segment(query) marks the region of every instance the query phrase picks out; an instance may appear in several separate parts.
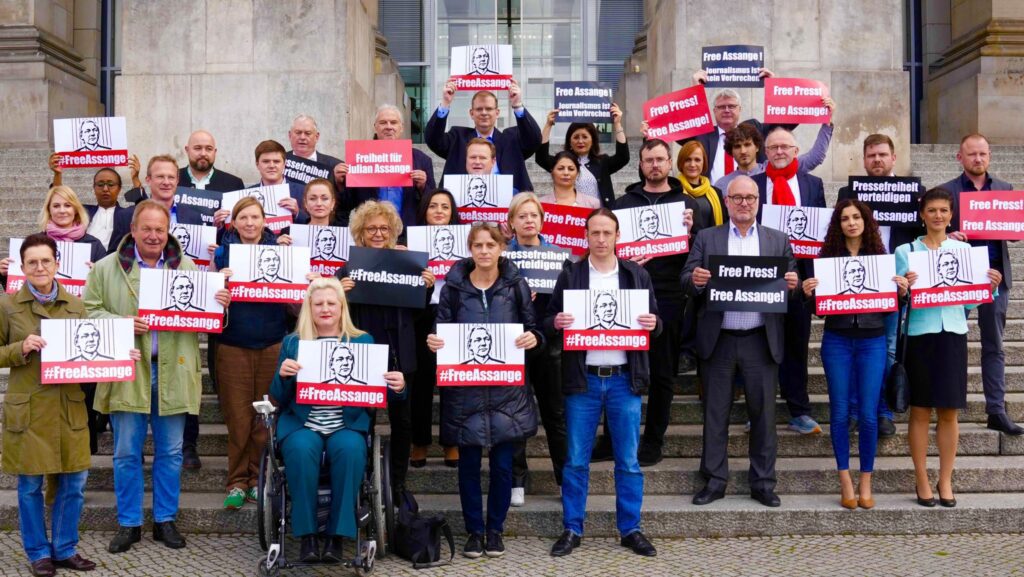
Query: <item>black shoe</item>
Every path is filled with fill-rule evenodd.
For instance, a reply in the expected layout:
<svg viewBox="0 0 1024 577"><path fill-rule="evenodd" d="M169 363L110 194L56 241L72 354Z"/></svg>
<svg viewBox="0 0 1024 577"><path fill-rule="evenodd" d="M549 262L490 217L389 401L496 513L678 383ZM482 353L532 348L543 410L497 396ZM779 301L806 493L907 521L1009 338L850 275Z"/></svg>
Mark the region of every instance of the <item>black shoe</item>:
<svg viewBox="0 0 1024 577"><path fill-rule="evenodd" d="M661 447L641 441L637 455L638 462L641 467L653 466L662 461L663 457Z"/></svg>
<svg viewBox="0 0 1024 577"><path fill-rule="evenodd" d="M186 543L184 538L177 529L174 520L161 523L154 523L153 528L153 539L156 541L162 541L165 546L174 549L184 548Z"/></svg>
<svg viewBox="0 0 1024 577"><path fill-rule="evenodd" d="M921 506L931 508L936 506L937 502L934 496L930 498L926 499L922 498L919 493L916 493L917 503Z"/></svg>
<svg viewBox="0 0 1024 577"><path fill-rule="evenodd" d="M117 532L109 544L107 550L111 553L120 553L128 551L133 544L141 541L141 527L128 527L120 526Z"/></svg>
<svg viewBox="0 0 1024 577"><path fill-rule="evenodd" d="M30 564L30 569L33 576L40 577L52 577L56 575L56 570L51 558L44 558Z"/></svg>
<svg viewBox="0 0 1024 577"><path fill-rule="evenodd" d="M636 531L626 536L622 537L619 544L630 549L638 555L651 557L656 556L657 553L655 548L645 536L640 531Z"/></svg>
<svg viewBox="0 0 1024 577"><path fill-rule="evenodd" d="M182 469L196 470L203 467L195 446L185 446L183 449Z"/></svg>
<svg viewBox="0 0 1024 577"><path fill-rule="evenodd" d="M600 462L611 461L614 459L612 445L609 437L605 436L600 436L592 449L591 462Z"/></svg>
<svg viewBox="0 0 1024 577"><path fill-rule="evenodd" d="M695 495L692 500L692 504L700 506L709 504L717 500L724 498L724 491L716 491L706 486L702 490Z"/></svg>
<svg viewBox="0 0 1024 577"><path fill-rule="evenodd" d="M987 428L999 431L1008 435L1017 436L1024 434L1024 428L1014 423L1005 413L988 415Z"/></svg>
<svg viewBox="0 0 1024 577"><path fill-rule="evenodd" d="M343 558L343 538L339 536L329 536L325 541L322 553L320 559L323 563L332 564L340 563Z"/></svg>
<svg viewBox="0 0 1024 577"><path fill-rule="evenodd" d="M566 530L554 544L551 549L550 556L559 557L571 554L574 549L580 546L581 542L581 537L568 530Z"/></svg>
<svg viewBox="0 0 1024 577"><path fill-rule="evenodd" d="M948 499L942 498L940 493L938 484L937 483L935 494L938 495L938 501L940 505L944 507L951 508L956 507L958 501L954 498Z"/></svg>
<svg viewBox="0 0 1024 577"><path fill-rule="evenodd" d="M484 549L483 542L483 535L478 533L471 533L467 538L463 551L463 555L468 558L475 559L481 557Z"/></svg>
<svg viewBox="0 0 1024 577"><path fill-rule="evenodd" d="M751 497L766 507L778 507L781 505L781 501L774 491L770 489L764 490L751 490Z"/></svg>
<svg viewBox="0 0 1024 577"><path fill-rule="evenodd" d="M306 535L301 537L299 561L303 563L315 563L320 561L320 557L318 543L316 535Z"/></svg>
<svg viewBox="0 0 1024 577"><path fill-rule="evenodd" d="M500 557L505 554L505 547L504 547L501 533L494 531L489 531L486 537L485 554L489 557Z"/></svg>
<svg viewBox="0 0 1024 577"><path fill-rule="evenodd" d="M695 359L692 355L686 353L682 353L679 358L679 367L677 373L679 376L696 370L697 366L697 363Z"/></svg>
<svg viewBox="0 0 1024 577"><path fill-rule="evenodd" d="M879 438L886 438L895 436L896 432L896 428L892 419L888 417L883 416L878 418L878 434Z"/></svg>
<svg viewBox="0 0 1024 577"><path fill-rule="evenodd" d="M77 553L63 560L54 560L53 563L55 567L67 568L77 571L93 571L96 567L96 563L81 556L81 555Z"/></svg>

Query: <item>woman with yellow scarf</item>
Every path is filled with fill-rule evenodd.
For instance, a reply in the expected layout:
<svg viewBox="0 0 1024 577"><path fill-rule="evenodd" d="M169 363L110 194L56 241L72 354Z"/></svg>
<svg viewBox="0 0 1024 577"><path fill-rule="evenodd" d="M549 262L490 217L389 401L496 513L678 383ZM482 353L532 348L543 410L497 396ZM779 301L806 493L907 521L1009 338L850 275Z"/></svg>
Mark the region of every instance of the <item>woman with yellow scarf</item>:
<svg viewBox="0 0 1024 577"><path fill-rule="evenodd" d="M685 194L696 200L698 208L694 213L694 227L698 229L717 226L723 224L727 219L722 191L714 187L704 174L707 167L707 154L702 144L698 141L693 140L684 144L677 158L678 177L682 184Z"/></svg>

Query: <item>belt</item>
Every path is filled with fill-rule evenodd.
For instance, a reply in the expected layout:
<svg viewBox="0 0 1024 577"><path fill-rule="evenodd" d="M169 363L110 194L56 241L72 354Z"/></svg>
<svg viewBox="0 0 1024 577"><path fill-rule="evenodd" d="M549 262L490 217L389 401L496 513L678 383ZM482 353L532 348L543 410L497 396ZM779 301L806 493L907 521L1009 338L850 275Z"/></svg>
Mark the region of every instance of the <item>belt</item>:
<svg viewBox="0 0 1024 577"><path fill-rule="evenodd" d="M765 330L764 325L750 329L739 330L731 329L721 329L721 332L724 334L736 337L744 337L756 335L764 332Z"/></svg>
<svg viewBox="0 0 1024 577"><path fill-rule="evenodd" d="M628 365L600 366L587 365L586 368L587 373L601 377L609 377L621 374L628 370Z"/></svg>

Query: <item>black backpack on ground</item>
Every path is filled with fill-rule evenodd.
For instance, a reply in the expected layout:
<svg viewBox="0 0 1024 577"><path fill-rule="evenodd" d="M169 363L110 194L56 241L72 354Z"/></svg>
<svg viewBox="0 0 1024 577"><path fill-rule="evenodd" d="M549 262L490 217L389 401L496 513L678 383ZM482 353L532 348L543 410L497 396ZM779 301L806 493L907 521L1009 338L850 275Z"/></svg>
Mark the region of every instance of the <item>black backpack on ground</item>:
<svg viewBox="0 0 1024 577"><path fill-rule="evenodd" d="M408 491L401 491L399 509L395 527L394 550L397 555L412 562L414 569L431 568L450 564L455 556L454 541L451 529L443 515L421 516L416 498ZM447 539L450 554L448 560L441 560L441 535Z"/></svg>

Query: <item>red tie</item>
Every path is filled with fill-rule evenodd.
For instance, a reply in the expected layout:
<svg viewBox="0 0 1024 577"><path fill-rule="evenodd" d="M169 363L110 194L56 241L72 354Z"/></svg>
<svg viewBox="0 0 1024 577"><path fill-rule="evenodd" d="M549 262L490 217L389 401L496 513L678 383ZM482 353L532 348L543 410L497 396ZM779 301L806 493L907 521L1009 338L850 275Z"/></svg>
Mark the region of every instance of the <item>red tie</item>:
<svg viewBox="0 0 1024 577"><path fill-rule="evenodd" d="M731 174L735 169L735 165L733 157L730 154L726 153L724 158L725 164L725 175Z"/></svg>

